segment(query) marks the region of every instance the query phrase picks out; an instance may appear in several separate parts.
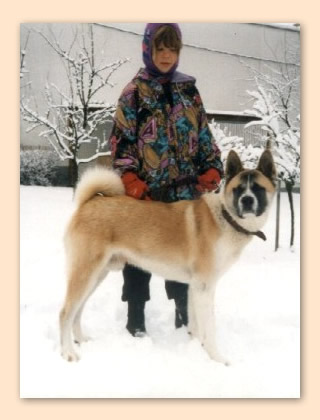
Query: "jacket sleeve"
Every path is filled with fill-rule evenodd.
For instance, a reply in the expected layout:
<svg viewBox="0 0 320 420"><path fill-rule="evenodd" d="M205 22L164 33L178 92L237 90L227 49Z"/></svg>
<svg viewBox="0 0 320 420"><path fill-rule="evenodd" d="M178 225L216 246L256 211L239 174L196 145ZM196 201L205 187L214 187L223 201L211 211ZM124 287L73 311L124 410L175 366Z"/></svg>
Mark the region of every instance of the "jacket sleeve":
<svg viewBox="0 0 320 420"><path fill-rule="evenodd" d="M217 145L215 140L209 127L207 117L200 94L195 86L195 102L198 112L198 122L199 126L198 131L198 153L197 160L198 170L200 175L204 173L209 169L214 168L218 170L222 179L223 176L223 165L221 159L221 153L219 148Z"/></svg>
<svg viewBox="0 0 320 420"><path fill-rule="evenodd" d="M136 127L136 118L137 114L134 91L136 88L135 84L131 82L123 91L119 99L114 118L114 123L110 137L111 152L113 167L123 173L130 171L137 173L139 169L139 164L138 149Z"/></svg>

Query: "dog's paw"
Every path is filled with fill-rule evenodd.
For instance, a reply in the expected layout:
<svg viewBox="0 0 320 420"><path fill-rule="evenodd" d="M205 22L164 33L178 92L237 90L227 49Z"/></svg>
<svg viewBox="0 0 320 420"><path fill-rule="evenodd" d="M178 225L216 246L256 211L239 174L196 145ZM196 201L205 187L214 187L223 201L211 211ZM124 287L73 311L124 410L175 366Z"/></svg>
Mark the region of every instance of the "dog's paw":
<svg viewBox="0 0 320 420"><path fill-rule="evenodd" d="M80 360L80 358L78 354L75 351L71 350L65 350L61 352L61 354L62 358L69 362L76 362Z"/></svg>
<svg viewBox="0 0 320 420"><path fill-rule="evenodd" d="M85 343L91 340L91 338L89 336L82 334L78 335L74 335L74 342L79 345L83 343Z"/></svg>
<svg viewBox="0 0 320 420"><path fill-rule="evenodd" d="M203 346L206 351L211 359L216 362L219 363L223 364L225 366L230 366L230 362L225 358L221 356L219 352L211 347L209 348L205 345L203 343Z"/></svg>
<svg viewBox="0 0 320 420"><path fill-rule="evenodd" d="M215 353L211 354L209 354L209 355L212 360L225 366L230 366L230 362L219 354Z"/></svg>

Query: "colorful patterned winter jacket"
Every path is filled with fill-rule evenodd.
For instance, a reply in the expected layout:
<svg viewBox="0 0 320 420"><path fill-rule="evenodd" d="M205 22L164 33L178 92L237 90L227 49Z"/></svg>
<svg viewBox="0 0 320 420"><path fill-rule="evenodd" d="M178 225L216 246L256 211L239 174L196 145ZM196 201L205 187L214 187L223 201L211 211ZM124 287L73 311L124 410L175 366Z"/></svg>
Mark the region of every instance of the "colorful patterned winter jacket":
<svg viewBox="0 0 320 420"><path fill-rule="evenodd" d="M157 199L157 192L166 190L166 200L161 194L158 199L164 201L173 201L198 198L199 194L195 186L197 176L202 174L211 168L216 168L222 176L223 169L220 157L220 151L216 145L209 129L205 112L200 95L195 85L195 79L182 73L176 72L171 80L171 106L164 92L163 83L165 79L161 76L154 78L145 69L141 69L136 76L125 88L120 97L115 116L115 121L111 135L111 145L114 168L123 173L130 171L136 173L138 177L148 185L153 199Z"/></svg>

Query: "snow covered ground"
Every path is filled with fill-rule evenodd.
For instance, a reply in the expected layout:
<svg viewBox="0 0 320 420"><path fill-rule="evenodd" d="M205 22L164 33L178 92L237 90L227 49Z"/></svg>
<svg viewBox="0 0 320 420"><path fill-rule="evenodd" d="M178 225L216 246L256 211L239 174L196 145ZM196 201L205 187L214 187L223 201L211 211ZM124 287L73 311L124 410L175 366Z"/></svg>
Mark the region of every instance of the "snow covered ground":
<svg viewBox="0 0 320 420"><path fill-rule="evenodd" d="M82 345L80 350L81 360L77 363L69 363L60 358L59 345L58 316L63 300L65 288L65 271L62 238L65 225L73 210L71 188L27 187L21 186L21 212L20 349L20 394L22 398L246 398L297 398L300 394L300 226L299 194L294 195L296 214L296 244L294 250L289 250L289 213L287 195L282 193L281 228L281 249L274 253L275 202L268 224L263 230L269 239L266 243L255 237L235 265L221 280L216 294L218 344L221 352L232 364L227 367L210 360L197 340L190 338L185 329L174 330L174 305L166 297L163 279L153 276L151 283L151 298L146 307L146 325L149 335L142 339L131 337L125 328L126 318L126 304L121 301L122 273L112 273L90 299L83 316L84 331L92 338L89 342Z"/></svg>

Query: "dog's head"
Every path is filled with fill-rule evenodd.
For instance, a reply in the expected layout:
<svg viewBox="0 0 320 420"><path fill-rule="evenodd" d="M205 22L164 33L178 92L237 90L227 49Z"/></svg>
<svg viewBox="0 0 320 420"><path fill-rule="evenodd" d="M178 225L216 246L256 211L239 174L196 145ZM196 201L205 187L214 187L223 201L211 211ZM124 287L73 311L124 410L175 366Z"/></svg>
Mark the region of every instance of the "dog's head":
<svg viewBox="0 0 320 420"><path fill-rule="evenodd" d="M232 150L229 153L226 165L226 182L224 192L224 197L225 203L229 212L241 219L246 219L261 216L265 214L271 202L275 191L276 171L274 161L270 150L266 149L262 154L256 168L252 170L244 169L240 159L236 152Z"/></svg>

